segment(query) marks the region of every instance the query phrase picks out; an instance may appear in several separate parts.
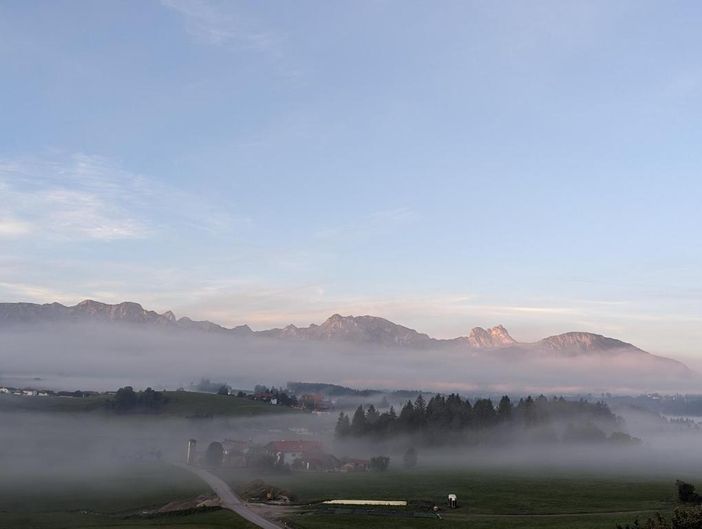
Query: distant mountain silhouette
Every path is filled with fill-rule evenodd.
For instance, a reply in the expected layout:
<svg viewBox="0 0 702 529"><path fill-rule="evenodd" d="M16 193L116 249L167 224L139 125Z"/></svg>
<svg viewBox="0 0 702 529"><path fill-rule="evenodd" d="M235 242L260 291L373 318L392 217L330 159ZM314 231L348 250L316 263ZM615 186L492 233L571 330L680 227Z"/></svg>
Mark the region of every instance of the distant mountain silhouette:
<svg viewBox="0 0 702 529"><path fill-rule="evenodd" d="M513 339L505 328L500 325L487 329L476 327L466 336L449 339L436 339L412 329L379 317L369 316L343 316L335 313L320 325L312 324L307 327L287 326L283 328L253 332L248 325L229 328L207 321L195 321L185 317L178 319L170 310L161 314L145 309L137 303L127 302L112 305L90 300L86 300L74 306L65 306L61 304L0 303L0 328L15 324L28 325L43 323L85 323L94 322L130 324L166 330L191 331L266 338L287 341L327 341L388 348L437 349L450 347L498 357L510 358L537 355L541 357L556 357L635 358L636 362L663 368L682 375L692 373L684 364L672 359L651 354L629 343L589 332L570 332L545 338L535 343L520 343Z"/></svg>
<svg viewBox="0 0 702 529"><path fill-rule="evenodd" d="M167 328L178 328L188 330L244 334L251 333L251 329L245 325L230 329L208 321L194 321L186 317L177 320L173 312L167 311L162 314L144 309L140 304L132 302L124 302L112 305L90 300L85 300L74 306L65 306L59 303L44 304L20 303L0 303L0 326L10 324L26 324L48 322L56 323L63 322L104 322L125 323Z"/></svg>

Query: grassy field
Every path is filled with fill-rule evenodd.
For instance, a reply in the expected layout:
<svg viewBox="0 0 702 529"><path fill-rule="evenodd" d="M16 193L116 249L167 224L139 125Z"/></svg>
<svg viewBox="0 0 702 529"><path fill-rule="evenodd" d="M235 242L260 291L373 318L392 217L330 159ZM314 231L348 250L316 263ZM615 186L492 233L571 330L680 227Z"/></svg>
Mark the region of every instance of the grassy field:
<svg viewBox="0 0 702 529"><path fill-rule="evenodd" d="M210 492L209 488L192 474L168 465L153 464L143 466L100 471L96 469L91 471L76 469L74 474L68 475L66 471L27 475L2 473L0 477L0 527L9 529L32 528L41 529L149 527L173 528L180 527L207 529L224 527L238 529L251 529L255 527L229 511L216 511L184 515L161 515L151 518L140 518L133 515L146 510L158 508L173 500L186 499Z"/></svg>
<svg viewBox="0 0 702 529"><path fill-rule="evenodd" d="M282 406L273 406L263 402L242 398L204 393L177 391L165 391L164 395L168 401L158 411L159 415L185 417L208 416L233 417L243 417L270 414L291 413L298 411ZM109 413L105 407L106 401L111 397L103 395L82 398L53 396L43 397L32 397L8 395L0 395L0 411L36 411L40 412L103 413Z"/></svg>
<svg viewBox="0 0 702 529"><path fill-rule="evenodd" d="M11 529L86 529L95 528L106 529L129 528L133 529L148 528L174 529L179 528L202 529L217 529L221 528L236 529L253 529L257 528L229 511L220 511L174 517L162 517L146 520L128 519L123 517L115 516L61 512L31 513L0 513L0 527Z"/></svg>
<svg viewBox="0 0 702 529"><path fill-rule="evenodd" d="M432 527L453 528L565 528L574 529L615 528L617 523L631 522L638 517L643 520L655 512L668 513L673 509L675 494L674 479L630 477L614 478L599 478L590 474L550 475L534 473L493 474L482 471L435 470L431 471L344 474L340 473L294 474L267 477L265 481L293 493L296 503L303 505L299 513L288 518L294 527L302 529L362 527L369 529L427 528ZM407 500L415 504L394 516L381 516L354 512L348 509L329 509L316 504L322 499L390 499ZM412 513L426 511L420 504L434 503L443 508L448 493L458 494L460 508L454 511L442 510L442 519L411 517ZM246 481L248 476L229 471L227 478L237 486Z"/></svg>
<svg viewBox="0 0 702 529"><path fill-rule="evenodd" d="M617 523L632 522L636 517L643 519L657 511L667 514L673 509L675 492L673 481L659 478L598 478L592 475L541 475L534 473L492 474L484 471L427 470L378 473L300 473L265 477L267 482L291 491L300 507L286 518L295 529L332 529L341 528L388 529L461 528L497 529L518 527L522 529L614 529ZM215 528L252 529L251 525L228 511L217 511L180 516L161 516L146 519L133 516L141 511L157 508L171 501L211 493L206 485L193 475L175 467L157 463L107 471L78 472L74 475L48 472L42 477L4 474L0 476L0 527L45 529L78 528ZM332 509L319 506L319 501L332 498L402 499L411 501L410 507L391 516L354 512L350 509ZM414 517L414 513L426 514L428 504L435 503L443 507L448 492L457 493L461 507L455 511L441 510L442 519ZM220 473L236 487L256 477L233 469Z"/></svg>

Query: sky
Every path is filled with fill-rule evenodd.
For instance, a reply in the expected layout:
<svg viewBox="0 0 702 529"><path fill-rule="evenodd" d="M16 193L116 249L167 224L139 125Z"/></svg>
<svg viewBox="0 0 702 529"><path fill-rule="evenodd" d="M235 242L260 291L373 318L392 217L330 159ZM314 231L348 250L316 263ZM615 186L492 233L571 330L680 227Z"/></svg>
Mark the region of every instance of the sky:
<svg viewBox="0 0 702 529"><path fill-rule="evenodd" d="M137 301L147 308L258 329L322 321L333 313L378 315L438 337L466 335L473 326L505 325L516 339L526 341L575 329L618 337L656 353L702 361L702 248L700 211L702 154L702 5L696 2L602 1L504 1L218 2L203 0L46 1L0 0L0 301L77 303L86 297L106 302Z"/></svg>

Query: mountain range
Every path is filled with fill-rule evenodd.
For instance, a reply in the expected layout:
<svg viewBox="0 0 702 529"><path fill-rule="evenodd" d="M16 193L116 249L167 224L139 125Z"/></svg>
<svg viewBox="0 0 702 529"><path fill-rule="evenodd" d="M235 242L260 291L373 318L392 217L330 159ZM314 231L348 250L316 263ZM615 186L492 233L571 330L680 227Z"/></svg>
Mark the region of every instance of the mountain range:
<svg viewBox="0 0 702 529"><path fill-rule="evenodd" d="M450 348L508 358L527 355L566 357L622 357L633 358L638 362L682 374L692 373L685 365L675 360L649 353L627 342L588 332L570 332L548 337L533 343L517 342L502 325L486 329L475 326L468 335L450 339L439 339L379 317L369 316L343 316L335 313L320 325L312 324L307 327L289 326L255 332L247 325L229 328L207 321L195 321L186 317L178 318L170 311L160 313L144 309L139 303L125 302L113 305L86 299L74 306L66 306L59 303L44 304L22 303L0 303L0 329L13 324L66 323L81 323L94 322L131 324L165 330L214 333L250 337L264 337L275 340L333 342L388 348L431 349Z"/></svg>

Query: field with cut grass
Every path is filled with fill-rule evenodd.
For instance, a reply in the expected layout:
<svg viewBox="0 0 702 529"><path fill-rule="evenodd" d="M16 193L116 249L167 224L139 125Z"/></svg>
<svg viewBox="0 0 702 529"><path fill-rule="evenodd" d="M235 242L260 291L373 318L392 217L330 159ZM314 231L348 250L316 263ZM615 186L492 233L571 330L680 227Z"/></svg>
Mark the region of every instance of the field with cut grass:
<svg viewBox="0 0 702 529"><path fill-rule="evenodd" d="M657 512L669 515L675 504L674 478L630 476L618 477L600 477L587 473L565 473L555 474L534 472L492 473L485 471L444 470L398 471L383 473L303 473L265 477L266 482L288 491L301 506L298 512L287 519L298 529L326 529L362 527L369 529L430 528L502 528L515 527L533 529L567 528L574 529L615 528L617 523L631 523L637 517L643 520ZM411 504L405 509L331 507L318 504L324 499L407 499ZM458 494L460 508L455 510L444 509L448 493ZM237 487L241 487L249 476L229 471L227 478ZM432 504L440 505L442 520L426 516Z"/></svg>

